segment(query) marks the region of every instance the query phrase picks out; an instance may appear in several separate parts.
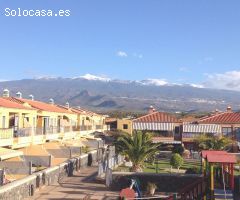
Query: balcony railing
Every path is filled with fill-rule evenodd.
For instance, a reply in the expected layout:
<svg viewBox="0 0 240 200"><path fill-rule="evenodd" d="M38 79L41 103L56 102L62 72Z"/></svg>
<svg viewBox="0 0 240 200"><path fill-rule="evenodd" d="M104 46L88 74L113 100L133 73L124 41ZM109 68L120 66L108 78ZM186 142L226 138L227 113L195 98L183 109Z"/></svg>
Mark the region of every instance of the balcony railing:
<svg viewBox="0 0 240 200"><path fill-rule="evenodd" d="M50 134L55 134L60 133L60 127L56 126L49 126L51 127L46 127L44 130L44 134L47 134L45 135Z"/></svg>
<svg viewBox="0 0 240 200"><path fill-rule="evenodd" d="M72 132L72 130L73 130L71 126L64 126L63 129L64 133L68 132Z"/></svg>
<svg viewBox="0 0 240 200"><path fill-rule="evenodd" d="M81 126L80 127L80 131L87 131L87 126L83 125Z"/></svg>
<svg viewBox="0 0 240 200"><path fill-rule="evenodd" d="M11 128L1 128L0 131L0 139L9 139L13 138L13 129Z"/></svg>
<svg viewBox="0 0 240 200"><path fill-rule="evenodd" d="M81 129L81 127L79 126L73 126L72 129L72 131L80 131Z"/></svg>
<svg viewBox="0 0 240 200"><path fill-rule="evenodd" d="M196 133L182 133L182 137L183 139L186 138L192 138L193 139L197 137L198 136L200 135Z"/></svg>
<svg viewBox="0 0 240 200"><path fill-rule="evenodd" d="M32 130L31 126L30 128L22 128L15 131L14 132L14 137L28 137L32 135L33 128Z"/></svg>
<svg viewBox="0 0 240 200"><path fill-rule="evenodd" d="M100 130L104 128L103 127L102 125L96 125L96 130Z"/></svg>
<svg viewBox="0 0 240 200"><path fill-rule="evenodd" d="M40 136L38 135L43 135L43 128L39 127L35 127L37 128L34 128L34 135Z"/></svg>

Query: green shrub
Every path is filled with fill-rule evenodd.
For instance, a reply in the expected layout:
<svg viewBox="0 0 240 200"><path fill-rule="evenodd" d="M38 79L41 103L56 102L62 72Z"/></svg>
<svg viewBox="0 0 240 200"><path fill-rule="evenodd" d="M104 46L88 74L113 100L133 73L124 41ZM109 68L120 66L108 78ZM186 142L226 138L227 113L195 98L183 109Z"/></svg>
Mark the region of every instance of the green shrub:
<svg viewBox="0 0 240 200"><path fill-rule="evenodd" d="M180 154L176 153L174 154L173 154L170 160L170 165L173 167L178 169L179 171L179 169L183 164L183 159Z"/></svg>
<svg viewBox="0 0 240 200"><path fill-rule="evenodd" d="M185 173L186 174L201 174L201 168L199 167L194 167L192 168L188 168Z"/></svg>
<svg viewBox="0 0 240 200"><path fill-rule="evenodd" d="M181 155L182 157L184 150L185 150L183 146L179 145L176 146L175 145L172 151L172 153L176 153Z"/></svg>

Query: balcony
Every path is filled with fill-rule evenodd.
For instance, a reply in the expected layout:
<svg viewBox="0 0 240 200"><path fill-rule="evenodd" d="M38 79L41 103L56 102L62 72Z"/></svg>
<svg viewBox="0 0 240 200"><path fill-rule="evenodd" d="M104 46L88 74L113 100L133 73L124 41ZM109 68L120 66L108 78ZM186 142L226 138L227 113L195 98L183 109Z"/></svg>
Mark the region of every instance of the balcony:
<svg viewBox="0 0 240 200"><path fill-rule="evenodd" d="M32 137L32 143L35 144L43 144L45 142L45 138L43 134L43 128L37 127L36 127L32 130L34 130L34 133Z"/></svg>
<svg viewBox="0 0 240 200"><path fill-rule="evenodd" d="M1 147L6 146L12 146L13 144L13 129L9 128L1 128L0 131L0 145Z"/></svg>
<svg viewBox="0 0 240 200"><path fill-rule="evenodd" d="M30 145L33 131L33 128L31 127L29 128L22 128L15 131L14 132L14 142L13 146L14 148L18 148L25 147Z"/></svg>
<svg viewBox="0 0 240 200"><path fill-rule="evenodd" d="M197 133L182 133L182 142L193 142L196 137L200 135Z"/></svg>
<svg viewBox="0 0 240 200"><path fill-rule="evenodd" d="M49 126L51 127L46 127L43 131L43 132L45 136L46 140L58 140L60 135L61 129L61 127L55 126Z"/></svg>
<svg viewBox="0 0 240 200"><path fill-rule="evenodd" d="M158 131L160 132L155 132L153 135L153 142L173 142L174 140L174 133L170 131Z"/></svg>
<svg viewBox="0 0 240 200"><path fill-rule="evenodd" d="M81 126L80 127L80 134L83 135L87 135L93 132L95 130L93 130L91 125L83 125Z"/></svg>
<svg viewBox="0 0 240 200"><path fill-rule="evenodd" d="M103 126L101 125L96 125L96 130L102 130L103 128Z"/></svg>
<svg viewBox="0 0 240 200"><path fill-rule="evenodd" d="M62 127L63 132L61 134L61 138L65 139L63 140L70 139L74 139L76 137L77 133L77 127L73 128L72 126L66 126Z"/></svg>

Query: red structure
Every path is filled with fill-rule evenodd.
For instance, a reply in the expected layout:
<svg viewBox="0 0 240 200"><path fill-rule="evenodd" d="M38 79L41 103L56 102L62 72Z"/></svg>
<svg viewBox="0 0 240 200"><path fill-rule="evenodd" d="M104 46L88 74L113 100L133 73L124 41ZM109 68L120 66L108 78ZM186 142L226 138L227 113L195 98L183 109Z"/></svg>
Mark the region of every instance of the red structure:
<svg viewBox="0 0 240 200"><path fill-rule="evenodd" d="M221 167L224 174L224 178L226 178L226 181L229 185L232 190L234 190L234 164L238 162L237 161L235 155L228 153L225 151L213 151L209 150L207 151L202 151L203 164L204 174L207 175L207 169L209 173L210 171L210 187L211 191L214 191L214 167L217 165Z"/></svg>

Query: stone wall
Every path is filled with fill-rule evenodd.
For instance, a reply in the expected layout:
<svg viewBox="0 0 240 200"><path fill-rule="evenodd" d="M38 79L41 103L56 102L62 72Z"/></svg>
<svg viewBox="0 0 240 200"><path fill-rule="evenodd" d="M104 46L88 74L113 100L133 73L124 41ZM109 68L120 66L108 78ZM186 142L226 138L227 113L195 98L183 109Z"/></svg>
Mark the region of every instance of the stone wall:
<svg viewBox="0 0 240 200"><path fill-rule="evenodd" d="M101 160L103 155L96 150L92 150L88 154L84 154L78 157L73 158L57 166L51 167L39 172L37 172L24 178L7 184L3 186L1 186L0 191L0 200L21 200L28 197L33 196L35 191L39 189L43 186L46 185L50 185L61 182L62 178L73 175L73 171L79 171L82 167L87 167L90 162L89 158L90 160L91 158L91 165L96 164L98 160Z"/></svg>

